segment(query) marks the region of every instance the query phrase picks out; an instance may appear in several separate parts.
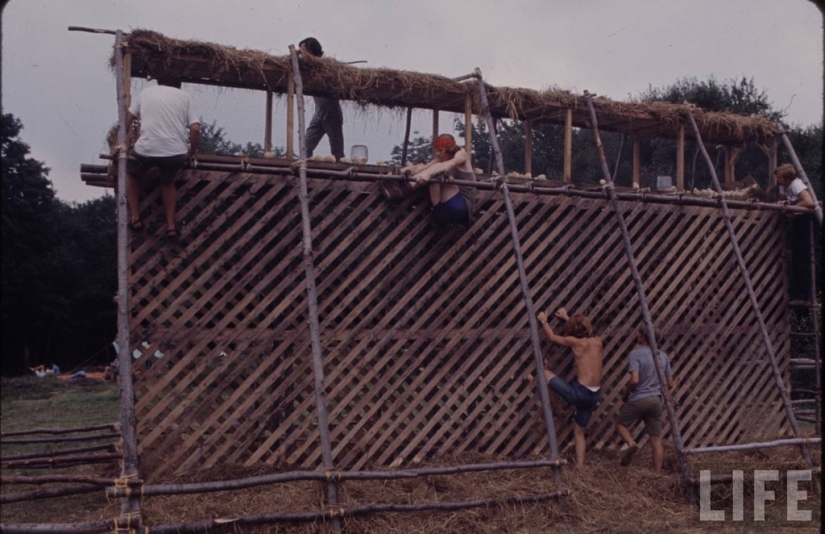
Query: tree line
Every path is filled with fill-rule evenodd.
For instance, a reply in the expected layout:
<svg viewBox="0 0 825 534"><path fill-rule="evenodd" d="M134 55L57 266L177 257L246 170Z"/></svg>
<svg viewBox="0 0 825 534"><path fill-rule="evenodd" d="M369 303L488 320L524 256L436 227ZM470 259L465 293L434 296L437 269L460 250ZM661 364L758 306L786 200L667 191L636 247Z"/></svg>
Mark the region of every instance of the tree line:
<svg viewBox="0 0 825 534"><path fill-rule="evenodd" d="M2 165L2 354L0 371L5 375L18 373L35 364L57 363L65 372L90 360L102 364L115 356L111 344L116 334L116 204L112 194L83 203L67 203L56 197L44 164L29 157L30 148L21 138L22 123L10 114L3 114L0 126ZM649 88L634 99L639 100L689 101L705 109L763 116L780 121L785 113L773 107L765 91L758 90L751 78L725 81L686 78L664 88ZM560 179L563 162L563 128L555 125L538 125L533 128L533 175L543 174L552 179ZM789 136L818 195L822 199L822 125L792 128ZM657 174L675 174L676 148L674 141L643 138L641 144L642 186L649 185ZM573 181L580 183L597 183L602 176L590 129L573 131ZM506 170L524 173L524 123L504 120L496 124ZM201 153L263 155L263 148L257 143L238 144L227 139L224 130L214 122L202 125ZM631 143L619 134L604 132L602 136L611 168L618 161L617 185L631 185ZM763 187L767 186L767 157L758 147L745 150L737 166L737 177L751 174ZM477 123L473 133L473 166L491 172L493 159L489 133L484 122ZM686 148L686 187L709 188L710 173L691 142ZM415 137L408 148L408 162L425 162L431 157L431 138ZM724 159L716 147L708 147L721 177ZM391 153L395 164L400 163L402 147L398 144ZM779 163L790 159L780 146ZM454 125L462 138L464 134L464 123ZM283 155L283 148L278 148L275 155Z"/></svg>

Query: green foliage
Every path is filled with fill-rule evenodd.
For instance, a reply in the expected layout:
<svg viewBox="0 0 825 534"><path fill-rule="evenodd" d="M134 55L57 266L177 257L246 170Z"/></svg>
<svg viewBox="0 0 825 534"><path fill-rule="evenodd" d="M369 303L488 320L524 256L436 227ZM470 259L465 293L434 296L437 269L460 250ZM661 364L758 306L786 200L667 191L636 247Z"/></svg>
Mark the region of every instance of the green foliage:
<svg viewBox="0 0 825 534"><path fill-rule="evenodd" d="M111 196L76 205L68 205L56 199L51 183L47 178L48 169L41 163L28 157L29 147L18 137L22 128L19 120L8 114L2 116L0 143L2 159L2 306L2 374L17 373L29 364L54 362L66 369L108 344L114 336L115 314L112 298L116 290L115 201Z"/></svg>
<svg viewBox="0 0 825 534"><path fill-rule="evenodd" d="M429 162L432 158L432 137L427 137L419 136L413 138L408 145L407 160L407 164L420 164ZM391 150L391 156L390 163L401 166L402 162L402 156L403 146L397 145Z"/></svg>

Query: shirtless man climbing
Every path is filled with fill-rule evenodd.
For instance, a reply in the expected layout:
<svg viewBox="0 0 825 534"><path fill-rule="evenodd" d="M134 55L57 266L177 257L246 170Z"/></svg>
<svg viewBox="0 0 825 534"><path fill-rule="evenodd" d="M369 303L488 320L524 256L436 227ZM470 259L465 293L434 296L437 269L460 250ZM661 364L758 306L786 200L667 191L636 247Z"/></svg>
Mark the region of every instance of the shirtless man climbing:
<svg viewBox="0 0 825 534"><path fill-rule="evenodd" d="M538 313L538 318L549 340L554 343L570 347L575 355L576 380L569 384L550 370L545 369L545 376L550 388L569 404L577 408L573 417L576 463L580 466L584 465L585 449L585 430L600 396L600 392L603 352L603 340L594 334L592 325L585 315L576 314L570 318L564 308L560 308L555 312L555 316L565 321L564 335L556 335L548 324L547 315L544 311Z"/></svg>

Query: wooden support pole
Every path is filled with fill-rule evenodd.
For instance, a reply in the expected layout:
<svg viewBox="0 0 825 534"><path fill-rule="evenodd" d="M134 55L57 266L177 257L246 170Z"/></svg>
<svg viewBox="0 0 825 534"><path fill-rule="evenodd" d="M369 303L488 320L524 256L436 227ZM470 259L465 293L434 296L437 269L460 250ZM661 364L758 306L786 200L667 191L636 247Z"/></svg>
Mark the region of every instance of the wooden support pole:
<svg viewBox="0 0 825 534"><path fill-rule="evenodd" d="M547 383L544 379L544 366L539 339L537 319L526 274L519 238L517 225L510 195L506 181L502 179L501 188L505 203L517 265L522 294L526 309L528 322L530 329L536 376L536 381L539 392L551 456L554 459L559 457L553 413ZM495 131L487 97L486 89L480 69L476 68L477 83L483 115L490 131L490 137L499 176L503 177L505 173L502 154ZM553 468L554 477L557 485L562 485L561 468L557 466ZM567 514L567 504L564 499L560 499L560 506L563 512Z"/></svg>
<svg viewBox="0 0 825 534"><path fill-rule="evenodd" d="M571 182L572 176L572 123L573 113L572 109L567 109L566 114L564 132L563 181L566 182Z"/></svg>
<svg viewBox="0 0 825 534"><path fill-rule="evenodd" d="M823 218L822 208L817 198L816 193L801 164L787 134L782 131L781 136L782 140L788 152L795 169L799 177L806 185L814 203L814 215L821 228L824 219Z"/></svg>
<svg viewBox="0 0 825 534"><path fill-rule="evenodd" d="M524 153L525 161L525 173L532 176L532 123L529 121L525 121L525 155Z"/></svg>
<svg viewBox="0 0 825 534"><path fill-rule="evenodd" d="M768 148L769 152L768 157L769 160L768 165L768 184L771 189L777 185L775 171L778 165L778 141L776 137L774 137L769 141Z"/></svg>
<svg viewBox="0 0 825 534"><path fill-rule="evenodd" d="M129 305L128 300L130 289L128 281L128 243L127 226L129 218L126 197L126 176L127 140L125 79L123 65L123 35L121 30L117 30L115 42L115 72L119 123L117 141L118 172L117 185L117 262L118 268L117 321L118 329L117 336L120 349L118 356L119 363L120 423L123 446L123 458L121 466L121 477L138 477L138 467L136 422L133 392L129 320ZM140 512L140 499L124 499L121 505L121 513Z"/></svg>
<svg viewBox="0 0 825 534"><path fill-rule="evenodd" d="M816 433L821 435L821 389L822 391L821 378L822 371L821 362L821 347L820 315L821 307L817 306L812 306L810 310L814 339L815 391L815 429ZM812 216L809 220L809 248L810 282L810 292L812 301L816 302L817 297L816 284L816 249L815 245L816 227Z"/></svg>
<svg viewBox="0 0 825 534"><path fill-rule="evenodd" d="M633 135L633 143L632 184L634 188L640 188L640 137L637 135Z"/></svg>
<svg viewBox="0 0 825 534"><path fill-rule="evenodd" d="M27 444L48 443L50 444L62 442L68 442L89 441L119 437L121 436L121 432L111 432L109 433L78 436L49 437L44 438L0 439L0 445L15 444Z"/></svg>
<svg viewBox="0 0 825 534"><path fill-rule="evenodd" d="M685 173L685 125L680 123L678 130L677 139L676 186L678 191L684 191L685 187L684 177Z"/></svg>
<svg viewBox="0 0 825 534"><path fill-rule="evenodd" d="M621 234L625 253L639 300L641 310L647 332L648 344L653 355L659 354L654 327L643 284L635 260L627 226L622 211L615 194L613 182L611 178L600 136L597 118L591 96L586 97L587 102L590 113L593 134L599 157L604 178L606 182L605 190L609 196ZM684 447L680 427L673 404L664 371L658 357L652 358L655 367L668 417L677 458L686 488L690 477L690 465L683 451ZM689 492L691 503L693 493Z"/></svg>
<svg viewBox="0 0 825 534"><path fill-rule="evenodd" d="M125 97L125 106L128 111L131 104L131 54L127 52L124 52L123 61L123 85ZM131 125L127 125L128 128Z"/></svg>
<svg viewBox="0 0 825 534"><path fill-rule="evenodd" d="M329 469L334 468L328 421L324 380L324 371L320 340L320 327L317 304L317 292L314 271L308 191L306 168L306 130L302 80L297 53L294 46L289 46L298 106L299 148L300 152L299 179L299 197L301 209L303 242L303 253L307 287L310 336L313 364L318 425L322 448L322 459L324 468ZM334 482L330 481L325 484L326 488L327 505L338 506L337 488ZM339 518L332 518L333 531L337 534L341 532L341 523Z"/></svg>
<svg viewBox="0 0 825 534"><path fill-rule="evenodd" d="M295 158L294 143L294 125L295 103L295 89L293 77L289 76L287 83L287 106L286 141L286 158L291 160Z"/></svg>
<svg viewBox="0 0 825 534"><path fill-rule="evenodd" d="M473 102L472 95L467 94L465 98L465 150L472 160L472 154L473 122L472 123L473 115L473 111L472 106Z"/></svg>
<svg viewBox="0 0 825 534"><path fill-rule="evenodd" d="M727 204L712 161L706 150L689 104L686 102L685 108L695 135L696 141L708 165L715 189L719 195L719 202L722 209L723 217L726 228L737 262L739 269L747 290L751 305L757 320L764 345L768 354L776 386L780 394L787 417L796 437L801 437L801 431L792 408L789 395L785 387L782 376L768 331L752 283L749 272L742 256L736 235L733 229ZM812 468L813 462L807 447L800 445L801 452L808 466ZM815 478L815 486L819 489L819 482Z"/></svg>
<svg viewBox="0 0 825 534"><path fill-rule="evenodd" d="M271 89L267 87L266 94L266 107L265 126L264 149L264 157L273 157L272 146L272 132L273 110L273 93Z"/></svg>
<svg viewBox="0 0 825 534"><path fill-rule="evenodd" d="M57 488L47 488L16 493L4 493L0 495L0 504L37 500L72 495L96 492L100 491L100 487L96 485L84 484L63 487Z"/></svg>
<svg viewBox="0 0 825 534"><path fill-rule="evenodd" d="M145 485L140 491L143 496L156 496L194 494L245 489L267 485L300 481L329 481L328 474L317 471L292 471L242 479L182 484ZM395 471L336 471L333 478L338 481L349 480L396 480L432 476L475 472L552 467L566 464L565 459L550 460L507 462L424 468ZM125 489L110 487L106 491L107 498L116 498L125 494Z"/></svg>
<svg viewBox="0 0 825 534"><path fill-rule="evenodd" d="M725 186L730 189L734 188L735 176L735 169L736 157L735 148L725 145L724 150L725 161L724 165L725 173Z"/></svg>
<svg viewBox="0 0 825 534"><path fill-rule="evenodd" d="M794 439L789 439L752 443L721 446L712 446L688 449L684 449L686 454L696 454L753 450L778 447L782 446L806 444L814 444L821 443L821 438L798 438Z"/></svg>
<svg viewBox="0 0 825 534"><path fill-rule="evenodd" d="M411 125L413 107L408 107L406 112L406 116L405 135L402 149L401 164L403 166L405 166L407 162L407 158Z"/></svg>
<svg viewBox="0 0 825 534"><path fill-rule="evenodd" d="M434 143L439 134L439 110L437 109L433 109L432 124L432 143ZM432 156L434 160L435 156L436 158L435 149L433 145L432 152Z"/></svg>

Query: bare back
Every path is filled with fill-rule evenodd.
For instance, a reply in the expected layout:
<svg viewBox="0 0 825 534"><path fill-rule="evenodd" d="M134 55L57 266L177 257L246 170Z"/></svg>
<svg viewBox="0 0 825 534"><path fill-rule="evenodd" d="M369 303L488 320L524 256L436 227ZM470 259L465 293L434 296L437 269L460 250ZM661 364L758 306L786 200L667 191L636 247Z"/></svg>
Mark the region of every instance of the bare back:
<svg viewBox="0 0 825 534"><path fill-rule="evenodd" d="M595 388L601 386L601 377L603 361L603 343L601 337L596 336L592 337L578 339L570 345L574 353L577 377L578 382L584 386Z"/></svg>

